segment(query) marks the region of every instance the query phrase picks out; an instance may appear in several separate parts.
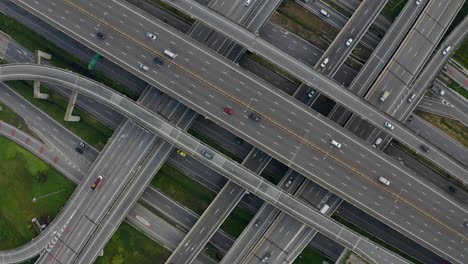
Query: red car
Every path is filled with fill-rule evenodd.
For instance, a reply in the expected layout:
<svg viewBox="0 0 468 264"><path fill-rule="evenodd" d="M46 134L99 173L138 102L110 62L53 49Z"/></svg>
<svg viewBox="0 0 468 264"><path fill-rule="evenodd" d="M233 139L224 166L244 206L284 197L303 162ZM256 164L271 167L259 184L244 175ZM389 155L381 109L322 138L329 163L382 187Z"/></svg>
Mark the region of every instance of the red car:
<svg viewBox="0 0 468 264"><path fill-rule="evenodd" d="M99 175L96 179L94 183L91 185L91 189L94 190L96 189L102 184L104 177L103 175Z"/></svg>
<svg viewBox="0 0 468 264"><path fill-rule="evenodd" d="M233 110L230 108L226 106L223 108L224 113L229 114L227 115L232 115L233 114Z"/></svg>

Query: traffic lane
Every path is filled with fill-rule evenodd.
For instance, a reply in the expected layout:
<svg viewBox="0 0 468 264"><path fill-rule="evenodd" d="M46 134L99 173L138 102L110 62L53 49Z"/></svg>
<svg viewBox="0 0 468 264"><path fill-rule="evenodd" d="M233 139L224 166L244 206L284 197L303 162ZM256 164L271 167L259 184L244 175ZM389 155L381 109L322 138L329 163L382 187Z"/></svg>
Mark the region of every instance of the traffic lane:
<svg viewBox="0 0 468 264"><path fill-rule="evenodd" d="M186 21L179 18L173 15L165 10L154 4L144 0L125 0L128 2L146 12L159 19L163 21L173 27L186 34L190 29L192 25Z"/></svg>
<svg viewBox="0 0 468 264"><path fill-rule="evenodd" d="M71 153L68 158L71 161L78 166L87 168L97 156L97 151L91 146L86 147L82 155L78 154L75 150L83 140L64 128L61 124L52 119L47 115L18 94L4 83L0 83L0 98L2 102L13 110L23 118L28 121L28 126L35 128L34 132L47 144L67 153ZM68 132L63 133L64 130Z"/></svg>
<svg viewBox="0 0 468 264"><path fill-rule="evenodd" d="M119 125L123 118L120 114L113 111L109 108L101 104L99 104L88 98L83 98L83 96L78 95L75 105L84 111L91 114L103 123L110 127L114 129ZM34 57L33 53L23 47L14 41L10 41L8 46L7 51L5 56L8 61L12 62L29 63L34 61L33 57ZM70 92L68 89L59 88L59 87L53 84L48 83L47 86L55 91L65 98L69 98ZM46 60L41 63L50 65Z"/></svg>
<svg viewBox="0 0 468 264"><path fill-rule="evenodd" d="M408 127L428 140L432 142L441 149L457 159L464 164L468 164L468 150L465 146L458 142L453 139L445 133L421 118L419 116L413 115L412 119L408 119L405 123Z"/></svg>
<svg viewBox="0 0 468 264"><path fill-rule="evenodd" d="M391 143L384 149L384 152L403 163L410 168L415 171L419 171L421 176L445 192L446 192L456 200L460 201L463 205L468 203L468 193L461 189L457 188L447 179L443 177L433 170L422 163L409 153ZM453 191L449 190L453 187Z"/></svg>
<svg viewBox="0 0 468 264"><path fill-rule="evenodd" d="M145 190L140 199L163 215L170 222L187 232L193 227L199 218L199 216L189 209L181 205L165 195L159 190L153 187L150 187ZM220 229L218 229L210 241L211 244L219 250L224 253L228 251L234 242L234 239Z"/></svg>
<svg viewBox="0 0 468 264"><path fill-rule="evenodd" d="M319 1L310 1L306 3L302 1L295 1L300 5L306 9L307 11L312 13L318 17L331 25L337 29L341 32L345 29L344 28L349 20L349 17L344 15L340 13L336 10L325 4ZM372 29L367 31L362 40L364 46L368 47L370 49L375 49L377 46L380 40L377 33ZM321 10L325 10L328 14L328 16L324 16L321 12Z"/></svg>
<svg viewBox="0 0 468 264"><path fill-rule="evenodd" d="M305 40L294 34L290 34L290 32L285 30L274 24L268 22L259 32L261 37L268 41L289 54L300 60L306 64L312 66L316 64L320 57L323 51L309 43Z"/></svg>
<svg viewBox="0 0 468 264"><path fill-rule="evenodd" d="M385 225L349 204L345 202L338 209L336 213L341 217L352 223L358 227L370 233L389 244L401 250L407 254L415 258L423 263L441 263L443 259L414 242L410 240L401 234L389 228Z"/></svg>
<svg viewBox="0 0 468 264"><path fill-rule="evenodd" d="M267 0L263 1L263 5L257 9L259 11L252 12L251 15L246 22L245 26L249 29L255 31L253 32L258 32L268 21L272 14L277 8L281 2L281 0L270 0L266 1Z"/></svg>
<svg viewBox="0 0 468 264"><path fill-rule="evenodd" d="M61 243L52 245L50 250L47 250L49 253L48 259L51 256L62 256L62 254L68 254L68 247L62 247L65 243L67 246L68 242L76 238L72 234L78 226L79 223L90 224L89 222L83 219L83 215L88 208L93 205L88 201L93 201L95 197L90 187L96 178L92 176L99 170L100 166L104 166L102 154L97 160L85 179L84 183L79 186L72 197L73 205L75 206L67 206L60 216L63 219L68 219L56 225L59 227L66 227L64 231L59 236ZM114 141L112 141L107 145L107 149L112 156L112 151L118 147ZM84 234L80 232L77 234L81 236L90 234L88 233ZM80 217L72 217L76 214ZM46 259L44 255L43 262Z"/></svg>
<svg viewBox="0 0 468 264"><path fill-rule="evenodd" d="M454 221L459 216L451 212L441 215L440 201L436 200L436 202L422 208L427 211L424 215L420 215L421 213L402 201L402 197L408 197L403 199L414 199L421 202L428 198L426 192L414 193L407 192L405 188L411 185L405 179L401 179L396 174L392 179L392 184L384 188L377 180L380 175L376 174L375 179L368 180L380 188L367 188L365 182L361 182L361 178L352 179L347 176L345 178L333 176L335 175L347 175L338 168L328 169L322 167L320 173L313 180L335 193L340 193L336 186L343 185L348 188L360 198L373 201L369 204L364 205L359 201L355 200L354 195L349 193L339 195L344 199L355 204L359 207L368 208L373 208L371 214L380 219L396 219L391 223L386 223L399 231L423 239L426 245L437 252L444 251L449 254L457 254L453 250L458 247L459 252L463 251L464 245L459 242L459 237L462 237L467 228L463 226L466 216ZM438 243L445 240L446 248L441 246L436 248L429 244L434 242ZM434 220L426 217L427 213L439 215L439 219ZM449 234L448 230L440 226L450 223L450 229L455 233ZM393 193L397 193L397 199L393 195L387 198L386 193L388 189ZM303 155L306 153L300 153L299 158L304 157L314 157L311 155ZM306 173L307 171L298 170L299 173ZM458 238L453 234L458 234ZM326 179L327 183L323 182Z"/></svg>
<svg viewBox="0 0 468 264"><path fill-rule="evenodd" d="M278 188L245 169L216 152L215 159L211 160L204 159L199 152L210 148L191 136L165 121L156 115L152 114L147 110L122 96L118 95L114 92L103 86L70 72L45 66L31 65L6 65L1 67L3 72L2 80L25 77L33 75L41 80L51 80L53 76L63 84L82 93L102 98L102 102L113 104L115 108L126 113L130 117L168 141L177 146L183 146L185 150L199 157L202 162L215 169L228 174L230 178L249 189L267 201L288 212L309 225L317 228L323 232L336 237L341 243L354 247L356 251L367 256L372 259L379 259L385 262L394 261L403 262L399 257L386 250L380 250L378 255L374 250L380 247L365 239L339 224L327 218L293 197L284 193ZM88 84L84 86L76 85L77 78L82 81L78 84ZM16 73L20 70L21 74Z"/></svg>
<svg viewBox="0 0 468 264"><path fill-rule="evenodd" d="M141 155L131 153L126 151L127 148L135 144L141 133L136 136L127 140L112 140L106 149L97 159L93 168L87 177L91 179L91 182L95 181L98 175L103 174L104 178L100 186L93 191L90 187L92 183L87 184L85 196L87 201L80 209L76 222L72 221L68 226L72 231L62 235L61 240L72 248L76 253L80 250L84 242L84 238L91 234L88 232L80 232L80 223L86 224L88 221L82 222L84 218L89 219L92 223L97 224L99 220L95 217L88 218L94 213L95 209L99 207L99 211L103 213L103 203L107 203L111 200L107 198L116 192L114 188L123 182L120 177L124 177L132 167L125 167L121 161L123 159L128 159L131 161L135 161L132 156L135 158ZM136 125L130 124L121 128L115 135L119 137L126 134L138 132ZM144 150L141 147L134 150ZM59 249L58 254L61 254ZM114 174L108 172L115 172Z"/></svg>
<svg viewBox="0 0 468 264"><path fill-rule="evenodd" d="M281 211L270 204L264 203L245 229L237 239L232 247L224 257L220 263L239 263L246 260L245 259L250 252L268 229L273 222L275 218L279 215ZM286 190L291 193L295 191L301 182L301 176L292 170L288 170L281 179L277 186L284 190ZM289 180L291 176L294 180L288 187L286 184Z"/></svg>
<svg viewBox="0 0 468 264"><path fill-rule="evenodd" d="M87 217L97 222L104 217L104 214L106 214L111 202L115 201L115 200L120 193L116 190L122 190L127 183L135 174L140 168L141 163L156 142L157 138L154 134L145 131L138 127L137 128L138 130L142 130L141 134L136 131L124 137L117 139L117 141L129 141L131 137L135 137L135 142L125 148L121 149L118 157L113 159L108 170L103 170L102 173L108 178L107 183L114 187L102 189L102 191L98 193L102 200L95 204L87 213ZM122 155L125 151L129 152L129 155ZM134 135L138 133L138 137Z"/></svg>
<svg viewBox="0 0 468 264"><path fill-rule="evenodd" d="M209 206L191 229L187 235L170 257L168 261L179 263L187 263L196 257L206 244L213 234L235 207L245 192L244 188L231 181L229 181L211 203Z"/></svg>
<svg viewBox="0 0 468 264"><path fill-rule="evenodd" d="M56 45L74 55L84 63L88 63L94 55L94 51L81 44L60 31L56 29L52 26L25 11L21 8L11 1L2 1L0 4L2 11L11 17L30 28ZM96 63L96 69L106 74L107 76L111 76L121 84L138 94L142 92L146 84L138 78L127 71L107 60Z"/></svg>
<svg viewBox="0 0 468 264"><path fill-rule="evenodd" d="M368 90L377 76L388 60L389 56L391 56L399 43L406 34L409 26L411 26L414 21L418 16L424 5L420 5L417 7L411 2L409 0L381 41L378 46L354 80L351 85L350 90L355 92L356 94L361 95Z"/></svg>
<svg viewBox="0 0 468 264"><path fill-rule="evenodd" d="M329 75L334 75L338 70L348 56L361 40L363 36L373 21L378 13L383 7L387 1L376 1L366 0L361 3L358 9L353 15L333 41L322 56L322 58L329 58L330 62L328 66L323 71L324 74ZM370 21L371 17L372 21Z"/></svg>

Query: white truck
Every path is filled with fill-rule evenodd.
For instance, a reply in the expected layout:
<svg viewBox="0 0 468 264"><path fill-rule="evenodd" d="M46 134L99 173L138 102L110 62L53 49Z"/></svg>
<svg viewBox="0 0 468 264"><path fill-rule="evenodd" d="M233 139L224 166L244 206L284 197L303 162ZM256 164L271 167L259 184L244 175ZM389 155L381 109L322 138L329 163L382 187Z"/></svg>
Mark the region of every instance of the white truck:
<svg viewBox="0 0 468 264"><path fill-rule="evenodd" d="M379 99L380 102L384 102L390 94L390 92L388 91L384 91L384 92Z"/></svg>

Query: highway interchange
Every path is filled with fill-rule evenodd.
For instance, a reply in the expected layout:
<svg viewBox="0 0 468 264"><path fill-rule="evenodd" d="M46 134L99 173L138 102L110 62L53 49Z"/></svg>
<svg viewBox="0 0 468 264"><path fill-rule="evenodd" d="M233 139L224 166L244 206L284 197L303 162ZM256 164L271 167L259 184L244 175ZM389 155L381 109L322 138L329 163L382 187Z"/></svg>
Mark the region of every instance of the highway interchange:
<svg viewBox="0 0 468 264"><path fill-rule="evenodd" d="M365 153L369 152L376 156L381 155L372 150L373 149L368 150L369 146L366 147L360 143L356 142L355 142L356 141L352 139L350 140L354 142L345 143L344 144L347 150L343 151L339 150L339 153L326 154L324 163L323 168L327 167L326 166L333 171L333 170L337 170L339 171L343 170L343 172L338 172L338 174L346 175L347 172L341 168L336 168L334 164L334 162L330 163L327 163L331 160L333 160L338 161L342 159L346 159L346 157L343 157L348 150L348 148L352 148L354 150L358 149L362 149L364 154ZM294 167L294 165L301 164L305 164L308 162L307 161L303 159L301 161L301 157L317 157L316 160L321 159L322 154L318 153L311 155L307 153L311 153L310 152L306 152L301 148L303 147L307 147L308 144L313 145L317 144L318 143L313 144L309 143L314 139L312 138L307 138L306 145L302 145L305 144L300 142L296 143L292 143L291 146L297 146L295 151L293 147L290 152L291 152L290 158L286 157L281 157L278 159L282 161L284 160L288 164ZM275 124L275 121L267 117L267 115L262 115L262 124L259 126L264 130L259 130L255 131L257 135L251 136L253 135L242 134L248 138L249 142L253 143L254 139L256 145L260 144L263 148L272 149L273 144L274 145L278 145L279 142L274 141L271 143L262 143L262 139L258 137L276 138L275 137L275 134L274 134L267 132L263 132L266 130L272 130L272 132L274 128L270 127L267 126L264 121L265 120L269 121ZM241 98L245 98L241 100L241 106L241 107L237 108L237 110L234 106L235 103L239 103L238 101L236 102L233 101L232 104L237 116L237 113L241 113L242 111L242 104L246 107L246 111L248 109L255 109L255 111L261 113L265 113L269 110L271 111L271 107L270 109L262 109L260 104L259 102L257 106L257 102L263 99L256 99L256 98L265 96L264 92L265 93L272 92L270 91L266 90L261 93L257 91L258 95L249 95L241 96L237 95L236 97ZM190 67L194 67L195 64L190 62L191 60L195 60L196 58L195 57L200 55L195 55L191 56L187 55L185 59L187 62L184 66L180 66L180 64L179 60L180 60L187 54L184 54L180 53L176 60L177 61L172 62L171 70L172 74L177 77L175 78L180 78L176 75L178 75L177 70L183 69L180 72L181 75L187 73L187 72L192 75L193 78L194 74L189 71L188 71L184 68ZM442 197L443 201L447 201L449 206L455 205L456 210L461 209L463 212L463 217L461 213L456 215L466 219L466 212L462 208L457 206L453 201L448 200L442 196L444 195L442 194L441 194L429 188L420 182L419 181L415 181L415 185L420 184L423 186L413 187L413 188L418 190L422 192L423 196L426 191L433 193L434 194L430 194L431 196L435 194L436 195ZM339 134L340 133L336 134L335 130L337 130L336 126L331 125L325 123L325 127L326 131L323 131L324 127L318 128L317 128L313 125L310 122L311 126L308 130L306 130L307 133L316 134L327 134L327 136L333 138L337 138ZM214 106L214 110L211 110L211 114L210 112L204 109L200 112L206 111L204 112L211 116L210 117L210 118L222 123L224 122L223 126L226 126L236 130L236 128L231 125L227 124L226 125L225 117L221 113L217 114L218 109L222 108L222 103L221 105L217 104L219 105ZM285 123L290 124L287 128L292 127L297 130L299 129L293 127L294 123L299 122L295 120L300 120L300 119L304 117L297 117L297 119L296 118L296 113L285 109L280 109L280 107L275 108L275 118L279 117L279 114L277 117L277 112L284 112L284 113L288 112L293 114L293 117L289 114L282 118L288 121L282 121ZM403 202L405 199L407 204L411 205L412 203L415 199L410 197L412 196L410 195L414 195L405 191L401 192L397 195L397 191L396 190L393 194L394 197L396 196L397 198L402 200ZM448 224L443 224L442 226L451 230L454 230L451 228L455 228L463 223L463 220L456 220L451 223L449 223L449 222L453 220L450 216L449 219L444 219L444 221L448 222ZM231 76L227 76L222 78L218 78L218 80L214 80L214 78L210 76L210 80L208 84L209 85L214 85L210 82L220 83L218 82L234 82L235 77L229 78ZM168 42L166 45L164 42L166 38L169 39L171 38L168 36L163 36L162 31L158 36L158 42L157 44L160 45L159 43L162 42L162 47L167 46L173 45L173 42ZM211 73L214 73L215 76L224 76L227 74L217 74L215 73L221 71L212 67L206 66L206 68L201 68L201 71L207 71ZM322 138L321 141L323 141L320 146L319 151L323 153L327 153L328 145L328 140ZM369 167L369 170L365 173L369 175L372 175L371 170L376 170L375 174L377 171L384 170L376 167L382 167L382 165L378 163L376 164L370 165L375 167ZM274 99L279 97L274 93L272 93L273 95L273 99L269 99L269 100L273 100L273 102L278 102L275 100L282 100L287 103L292 104L290 100L286 98L285 100L284 98ZM297 170L299 171L304 175L309 175L311 174L310 170L302 168L301 168ZM106 17L106 21L102 24L106 24L108 26L113 23L117 25L117 21L114 23L111 19ZM246 106L245 102L249 101L248 97L249 98L250 96L250 99L255 98L255 105L251 105L249 104ZM399 184L397 179L392 179L392 186L395 185L404 186L405 184L403 183ZM265 87L269 87L269 85L265 83L255 79L254 83L260 84ZM244 118L248 119L248 114L243 115L245 116L239 115L240 116L241 116L241 120L237 122L239 122L242 126L244 122L242 118ZM288 136L288 133L284 133L286 134L279 134L282 136L277 136L280 140L276 141L281 141L282 138ZM145 42L143 41L146 41L142 35L141 39L136 41L136 43L140 44ZM279 150L280 147L283 151L288 148L284 145L282 145L277 148L272 150ZM336 190L338 194L339 193L341 192L337 190L332 186L330 186L330 183L325 183L324 185ZM354 162L353 167L357 167L361 166L361 161L358 160L357 164L355 163ZM440 215L438 214L445 215L449 215L451 214L447 211L448 212L438 212L435 214ZM315 118L314 119L318 121L323 122L323 120L320 120L320 116L311 115ZM199 83L201 87L202 86L208 82L202 79ZM422 203L418 203L416 200L415 202L416 204L421 205L420 207L424 208L424 201L419 201ZM396 168L401 171L402 171L409 176L409 172L407 171L402 170L401 168ZM134 67L138 64L137 63L133 63L134 65L127 65L129 68ZM395 168L397 167L397 165L389 163L390 167ZM225 62L218 58L216 61L225 64ZM299 139L303 139L307 137L306 135L301 135ZM426 208L427 209L422 209L427 212L431 211L431 208ZM144 54L143 55L142 53L141 58L148 60ZM424 219L424 216L429 216L425 212L421 215ZM305 112L303 108L297 107L299 111L303 111ZM240 87L245 85L245 82L242 86L242 80L240 86L238 83L236 84ZM151 70L152 72L157 74L158 72L155 70ZM375 187L376 184L371 184L372 188L376 188ZM392 202L394 198L388 198L390 202ZM333 131L329 131L326 127L330 128L331 127ZM90 26L84 26L84 28L91 28L91 24ZM220 98L224 97L222 95L218 97L216 94L216 98ZM314 179L318 180L316 175L313 175ZM138 28L137 24L133 24L135 25L132 27ZM147 48L148 48L148 44L142 44ZM230 67L225 68L228 69L232 70L234 68ZM246 76L247 74L242 72L242 76ZM169 81L175 85L173 86L176 86L173 80ZM138 70L133 69L133 72L137 72L138 74ZM237 74L237 73L233 71L234 72L230 72L230 74ZM350 136L344 135L345 138L350 138ZM209 65L212 63L207 61L206 64ZM220 100L223 101L228 101L229 99L225 98L227 99ZM219 63L214 66L219 68ZM110 46L110 44L106 42L106 46ZM208 110L211 106L205 106ZM325 171L324 175L330 174ZM94 36L92 33L91 35L91 40ZM211 104L206 101L204 102L209 105ZM193 108L198 110L198 109L195 105ZM421 231L423 233L424 233L429 230ZM203 50L203 53L207 54L207 52ZM159 81L158 85L161 85L161 81ZM411 215L413 219L414 219L415 215ZM412 221L409 217L407 221ZM364 184L370 184L368 183L367 183L364 180ZM161 72L164 72L164 69L161 69ZM208 95L213 98L214 95ZM282 103L276 103L277 105L281 104L282 106ZM332 137L331 133L336 135ZM413 186L413 183L407 185ZM418 196L418 194L414 193L415 196ZM355 198L347 197L350 199L354 199ZM405 179L405 183L407 183L407 179ZM345 198L348 195L344 194ZM440 200L435 202L440 203ZM202 99L199 101L201 102L204 100ZM404 197L407 195L408 199ZM446 208L450 211L452 209ZM432 242L436 244L437 244L437 240L436 242ZM189 103L186 104L193 106ZM375 197L379 196L378 195L377 193ZM450 239L449 237L447 241L451 240ZM114 1L111 1L108 3L112 2L116 2ZM69 19L72 19L71 15ZM297 156L301 156L298 159ZM320 177L324 177L322 174ZM394 187L397 189L398 191L398 187ZM463 228L459 230L463 231ZM436 232L433 229L432 232ZM453 246L449 246L450 249ZM129 27L132 28L131 24ZM193 44L189 43L190 44L191 44L193 48ZM424 197L420 195L422 194L419 194L419 196ZM238 117L232 117L234 118L232 119L236 118ZM412 187L406 187L408 188L406 189L410 188ZM119 36L115 36L116 38ZM92 44L90 45L94 45L96 44ZM135 56L133 57L137 57L139 56ZM191 85L193 86L193 82ZM222 84L218 84L219 86ZM227 85L223 85L224 87ZM270 88L268 89L272 89L274 88ZM437 212L439 208L437 208ZM438 222L436 218L436 222ZM433 227L432 225L431 223L431 227ZM170 34L174 35L173 33ZM248 77L252 78L251 76ZM287 129L285 129L286 131L287 132ZM303 131L301 134L304 133ZM66 8L63 9L66 10ZM245 90L242 91L245 92ZM354 177L353 180L355 180ZM379 188L381 188L380 185ZM411 208L408 209L411 210ZM117 50L119 49L118 47ZM112 51L115 52L117 51ZM167 74L169 73L164 73ZM242 101L244 102L243 104ZM231 122L233 121L228 121ZM335 173L337 172L332 172ZM355 188L357 187L352 187ZM426 189L423 188L428 188ZM407 201L412 201L410 202Z"/></svg>

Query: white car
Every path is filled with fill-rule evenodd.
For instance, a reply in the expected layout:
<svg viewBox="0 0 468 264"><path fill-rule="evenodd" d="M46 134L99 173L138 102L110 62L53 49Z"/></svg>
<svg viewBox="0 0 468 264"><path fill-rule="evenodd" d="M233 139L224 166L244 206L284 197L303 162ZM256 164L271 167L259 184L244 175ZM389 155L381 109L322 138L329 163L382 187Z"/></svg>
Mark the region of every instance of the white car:
<svg viewBox="0 0 468 264"><path fill-rule="evenodd" d="M139 68L142 69L144 71L149 71L149 67L145 66L147 65L141 64L140 63Z"/></svg>
<svg viewBox="0 0 468 264"><path fill-rule="evenodd" d="M349 38L346 43L346 46L350 46L352 44L353 40L352 38Z"/></svg>
<svg viewBox="0 0 468 264"><path fill-rule="evenodd" d="M154 41L154 39L155 41L157 37L156 36L156 35L150 32L147 32L146 35L147 37Z"/></svg>
<svg viewBox="0 0 468 264"><path fill-rule="evenodd" d="M330 140L332 141L330 143L337 148L341 148L341 143L338 142L334 140Z"/></svg>
<svg viewBox="0 0 468 264"><path fill-rule="evenodd" d="M421 1L422 0L416 0L415 4L418 5L420 5Z"/></svg>
<svg viewBox="0 0 468 264"><path fill-rule="evenodd" d="M385 127L390 128L388 129L392 130L394 129L394 125L388 122L386 122L384 123Z"/></svg>
<svg viewBox="0 0 468 264"><path fill-rule="evenodd" d="M443 51L442 53L444 56L447 55L451 48L451 46L447 46Z"/></svg>
<svg viewBox="0 0 468 264"><path fill-rule="evenodd" d="M328 62L329 60L328 56L327 58L324 59L320 66L322 68L324 68Z"/></svg>
<svg viewBox="0 0 468 264"><path fill-rule="evenodd" d="M388 186L389 184L390 186L390 181L387 179L383 177L379 177L379 181L384 184Z"/></svg>
<svg viewBox="0 0 468 264"><path fill-rule="evenodd" d="M254 0L245 0L247 1L243 4L246 6L249 6L253 1Z"/></svg>

